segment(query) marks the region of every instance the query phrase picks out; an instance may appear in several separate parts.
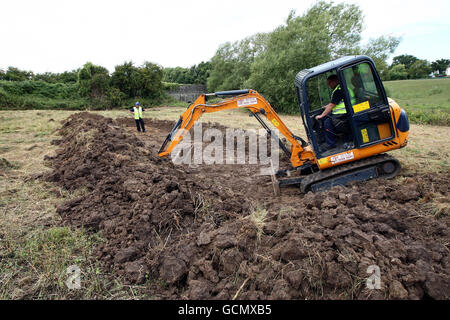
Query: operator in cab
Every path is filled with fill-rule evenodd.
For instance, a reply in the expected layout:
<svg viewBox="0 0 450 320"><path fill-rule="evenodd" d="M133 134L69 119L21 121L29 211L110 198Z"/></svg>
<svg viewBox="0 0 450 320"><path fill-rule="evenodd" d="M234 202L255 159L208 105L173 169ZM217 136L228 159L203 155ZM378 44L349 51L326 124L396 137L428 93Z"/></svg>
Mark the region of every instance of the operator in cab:
<svg viewBox="0 0 450 320"><path fill-rule="evenodd" d="M324 111L319 115L314 118L317 120L323 119L323 127L325 139L327 146L327 150L331 149L336 147L336 137L335 126L336 122L341 120L343 116L347 113L344 101L344 94L339 83L337 75L333 74L328 77L327 80L328 85L332 90L330 103L323 107ZM353 94L351 91L350 94L353 98Z"/></svg>

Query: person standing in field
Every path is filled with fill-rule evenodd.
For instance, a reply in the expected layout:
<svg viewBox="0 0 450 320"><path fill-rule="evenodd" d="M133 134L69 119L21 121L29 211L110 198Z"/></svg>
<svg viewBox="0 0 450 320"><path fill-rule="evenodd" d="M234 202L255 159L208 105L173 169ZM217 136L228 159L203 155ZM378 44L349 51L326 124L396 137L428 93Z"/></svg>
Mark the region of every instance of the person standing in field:
<svg viewBox="0 0 450 320"><path fill-rule="evenodd" d="M130 108L129 111L133 113L134 113L134 118L136 123L137 131L140 132L142 128L142 132L145 132L145 126L143 118L143 112L146 110L141 107L139 102L136 102L135 107Z"/></svg>

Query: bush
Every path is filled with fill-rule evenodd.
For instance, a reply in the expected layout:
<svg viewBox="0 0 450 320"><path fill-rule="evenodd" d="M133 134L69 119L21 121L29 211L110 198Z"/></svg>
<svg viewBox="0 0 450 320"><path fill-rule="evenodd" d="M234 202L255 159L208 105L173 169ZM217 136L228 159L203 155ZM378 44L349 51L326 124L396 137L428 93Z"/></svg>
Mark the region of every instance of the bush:
<svg viewBox="0 0 450 320"><path fill-rule="evenodd" d="M107 93L107 98L108 104L112 107L121 107L125 101L126 95L118 89L116 88L110 88Z"/></svg>
<svg viewBox="0 0 450 320"><path fill-rule="evenodd" d="M164 88L162 80L163 78L163 70L159 65L148 62L146 62L140 67L135 67L132 62L127 62L116 67L111 77L111 86L116 88L123 92L127 98L139 97L145 97L157 101L161 99L163 94Z"/></svg>
<svg viewBox="0 0 450 320"><path fill-rule="evenodd" d="M396 64L398 65L393 66L389 71L390 80L404 80L408 78L408 73L406 69L405 65L401 64Z"/></svg>
<svg viewBox="0 0 450 320"><path fill-rule="evenodd" d="M0 81L0 108L5 109L65 109L78 110L85 109L88 105L87 100L78 96L78 86L74 84L65 84L61 83L53 84L47 83L43 81L28 81Z"/></svg>
<svg viewBox="0 0 450 320"><path fill-rule="evenodd" d="M85 109L89 106L88 102L84 99L67 100L61 99L53 99L45 98L34 96L18 96L8 95L5 100L0 93L0 108L7 110L25 110L34 109L45 110L56 109L77 110L81 110Z"/></svg>
<svg viewBox="0 0 450 320"><path fill-rule="evenodd" d="M7 71L0 70L0 107L10 109L45 109L56 108L79 109L88 107L92 109L107 109L113 107L121 107L127 99L145 101L149 104L161 103L165 99L164 92L165 86L162 81L163 75L163 69L159 65L148 62L139 67L134 67L131 62L116 67L115 71L111 77L106 68L87 62L82 68L61 74L47 73L35 75L31 72L23 71L10 66ZM201 73L204 68L196 73L204 75L206 71Z"/></svg>
<svg viewBox="0 0 450 320"><path fill-rule="evenodd" d="M78 86L75 84L55 83L55 84L45 82L40 80L38 81L27 80L25 81L0 81L0 88L9 94L16 95L37 95L43 97L58 99L75 99L79 98L78 90Z"/></svg>
<svg viewBox="0 0 450 320"><path fill-rule="evenodd" d="M440 110L418 110L407 108L406 107L407 111L408 117L411 123L418 124L436 125L443 126L450 126L450 113Z"/></svg>
<svg viewBox="0 0 450 320"><path fill-rule="evenodd" d="M108 70L104 67L95 65L89 62L87 62L78 72L78 79L77 83L79 86L79 92L81 96L91 98L91 100L96 100L104 96L109 87L110 78Z"/></svg>

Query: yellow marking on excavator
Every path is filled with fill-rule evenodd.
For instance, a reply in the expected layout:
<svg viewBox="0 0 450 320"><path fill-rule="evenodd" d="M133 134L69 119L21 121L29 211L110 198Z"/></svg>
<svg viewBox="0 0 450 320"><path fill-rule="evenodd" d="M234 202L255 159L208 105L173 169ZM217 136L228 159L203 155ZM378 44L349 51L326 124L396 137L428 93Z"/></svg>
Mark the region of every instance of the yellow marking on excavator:
<svg viewBox="0 0 450 320"><path fill-rule="evenodd" d="M277 127L281 124L275 119L273 119L272 122L273 123L275 127Z"/></svg>
<svg viewBox="0 0 450 320"><path fill-rule="evenodd" d="M369 138L367 129L362 129L361 132L363 140L363 143L365 143L369 142Z"/></svg>
<svg viewBox="0 0 450 320"><path fill-rule="evenodd" d="M369 101L366 101L364 102L353 106L354 113L357 113L371 108L370 107Z"/></svg>

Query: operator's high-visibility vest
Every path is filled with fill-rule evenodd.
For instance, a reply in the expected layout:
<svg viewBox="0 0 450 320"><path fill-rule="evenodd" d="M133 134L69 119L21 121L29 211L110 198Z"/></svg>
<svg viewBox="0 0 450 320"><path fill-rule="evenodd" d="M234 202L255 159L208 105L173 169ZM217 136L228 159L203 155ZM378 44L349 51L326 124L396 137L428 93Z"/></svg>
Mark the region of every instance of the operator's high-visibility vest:
<svg viewBox="0 0 450 320"><path fill-rule="evenodd" d="M357 72L360 74L367 74L371 72L370 66L366 63L362 63L357 66Z"/></svg>
<svg viewBox="0 0 450 320"><path fill-rule="evenodd" d="M136 108L135 106L134 108L134 119L136 120L140 120L138 119L143 118L142 109L142 107Z"/></svg>
<svg viewBox="0 0 450 320"><path fill-rule="evenodd" d="M347 114L344 101L343 99L340 103L335 106L332 110L332 114ZM348 89L351 99L351 103L353 106L356 102L355 96L353 90L349 88ZM331 97L332 97L335 92L335 91L340 90L340 85L338 84L332 92Z"/></svg>

